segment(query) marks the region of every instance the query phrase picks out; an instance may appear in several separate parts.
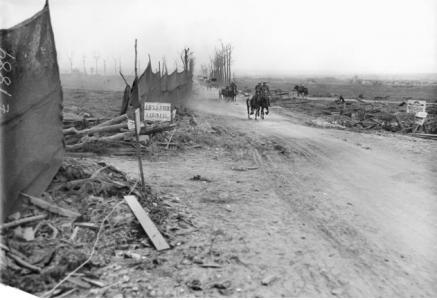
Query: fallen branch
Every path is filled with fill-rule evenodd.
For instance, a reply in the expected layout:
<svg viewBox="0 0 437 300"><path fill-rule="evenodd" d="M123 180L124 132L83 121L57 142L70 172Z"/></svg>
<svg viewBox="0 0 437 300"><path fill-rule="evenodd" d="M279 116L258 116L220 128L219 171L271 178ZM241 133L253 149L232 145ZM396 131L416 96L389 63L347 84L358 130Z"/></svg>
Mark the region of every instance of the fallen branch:
<svg viewBox="0 0 437 300"><path fill-rule="evenodd" d="M94 137L88 138L87 140L80 143L75 144L71 145L67 145L66 148L67 151L76 150L80 149L86 145L92 142L98 142L96 141L106 142L118 140L123 139L126 137L131 137L134 133L133 131L129 131L127 132L123 132L115 134L111 136L99 137L100 138Z"/></svg>
<svg viewBox="0 0 437 300"><path fill-rule="evenodd" d="M91 128L82 130L78 130L74 127L62 130L64 135L72 134L80 136L97 133L104 132L116 131L125 128L127 128L127 123L122 123L120 124L111 125L105 126L100 126L98 125Z"/></svg>
<svg viewBox="0 0 437 300"><path fill-rule="evenodd" d="M42 199L29 195L22 193L21 194L29 199L31 204L32 204L40 208L59 215L67 217L76 218L80 216L81 214L55 205L48 202Z"/></svg>
<svg viewBox="0 0 437 300"><path fill-rule="evenodd" d="M124 114L122 115L117 117L106 121L99 124L94 127L94 128L99 127L104 127L110 125L117 124L121 122L126 121L128 118L126 114Z"/></svg>
<svg viewBox="0 0 437 300"><path fill-rule="evenodd" d="M66 146L66 150L69 151L79 150L88 144L94 142L106 142L123 139L123 138L132 136L134 133L132 130L127 132L122 132L111 136L99 137L91 137L84 141L80 143L75 144ZM146 129L142 126L140 135L147 135L154 134L160 132L172 130L176 127L176 124L168 124L164 125L157 125L150 127ZM119 126L117 125L111 125L114 126Z"/></svg>
<svg viewBox="0 0 437 300"><path fill-rule="evenodd" d="M42 269L33 265L29 263L17 256L9 252L7 252L7 256L8 256L16 262L17 264L30 270L39 273L41 273Z"/></svg>
<svg viewBox="0 0 437 300"><path fill-rule="evenodd" d="M38 215L36 216L35 216L24 218L14 221L0 225L0 230L6 229L7 228L16 227L16 226L31 222L38 221L43 219L46 218L46 215Z"/></svg>

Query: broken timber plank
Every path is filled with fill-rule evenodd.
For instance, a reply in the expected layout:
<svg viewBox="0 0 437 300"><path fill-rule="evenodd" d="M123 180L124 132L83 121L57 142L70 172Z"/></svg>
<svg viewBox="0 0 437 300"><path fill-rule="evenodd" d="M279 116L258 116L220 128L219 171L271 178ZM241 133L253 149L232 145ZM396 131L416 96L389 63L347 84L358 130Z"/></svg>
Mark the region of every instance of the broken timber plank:
<svg viewBox="0 0 437 300"><path fill-rule="evenodd" d="M170 248L166 241L158 230L156 226L153 222L140 204L135 196L128 195L130 196L124 196L124 198L134 214L138 220L155 247L158 251L168 249Z"/></svg>
<svg viewBox="0 0 437 300"><path fill-rule="evenodd" d="M42 219L46 218L46 215L38 215L36 216L28 217L16 220L12 222L6 223L0 225L0 230L13 227L30 222L42 220Z"/></svg>
<svg viewBox="0 0 437 300"><path fill-rule="evenodd" d="M32 204L38 207L48 211L62 216L76 218L80 216L81 216L81 214L55 205L45 201L45 200L22 193L21 194L29 199Z"/></svg>

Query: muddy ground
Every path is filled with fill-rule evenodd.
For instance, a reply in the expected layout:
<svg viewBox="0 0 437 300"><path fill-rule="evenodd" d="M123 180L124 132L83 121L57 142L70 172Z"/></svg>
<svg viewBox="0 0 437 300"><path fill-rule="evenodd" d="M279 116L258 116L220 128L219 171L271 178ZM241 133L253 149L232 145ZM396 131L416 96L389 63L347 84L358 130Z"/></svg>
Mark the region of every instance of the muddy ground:
<svg viewBox="0 0 437 300"><path fill-rule="evenodd" d="M181 151L166 150L144 163L147 182L160 194L171 199L190 213L194 226L187 225L171 250L156 255L161 263L145 272L139 263L134 267L126 267L124 259L118 268L111 265L102 273L101 280L111 283L125 275L130 279L124 286L115 286L107 291L105 295L202 297L217 296L250 297L322 297L326 296L355 297L412 297L437 295L437 223L436 142L384 132L363 133L332 129L313 128L300 125L303 115L275 107L266 119L261 121L247 120L242 98L236 104L216 103L215 94L199 88L190 105L205 136L198 135L194 143L202 145ZM137 161L133 159L106 157L106 161L125 171L132 176L137 176ZM199 174L201 180L189 180Z"/></svg>
<svg viewBox="0 0 437 300"><path fill-rule="evenodd" d="M437 142L384 131L357 132L327 128L317 128L304 125L314 117L275 105L265 120L248 120L244 100L239 98L237 103L217 103L216 93L196 86L196 93L189 103L189 115L195 116L195 121L188 116L174 134L173 141L181 147L154 147L154 152L143 155L146 182L163 205L172 209L172 217L180 215L181 219L159 226L168 238L172 249L160 252L155 251L136 231L137 242L131 239L129 244L111 245L111 259L99 268L92 269L96 277L105 287L78 288L69 296L94 297L371 297L437 297L437 181ZM138 179L138 166L135 157L110 155L100 156L76 153L74 157L85 156L89 159L114 165L133 179ZM89 109L82 105L71 108L72 99L83 91L67 91L66 111L92 111L99 106L91 100ZM94 114L112 117L118 109L106 103L103 110L98 108ZM109 96L96 93L99 102Z"/></svg>

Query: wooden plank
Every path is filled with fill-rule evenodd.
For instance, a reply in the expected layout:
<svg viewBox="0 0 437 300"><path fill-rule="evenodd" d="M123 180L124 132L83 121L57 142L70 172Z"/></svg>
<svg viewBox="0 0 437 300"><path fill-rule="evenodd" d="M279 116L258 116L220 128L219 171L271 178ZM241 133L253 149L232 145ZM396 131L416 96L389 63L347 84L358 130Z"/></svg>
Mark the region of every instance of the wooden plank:
<svg viewBox="0 0 437 300"><path fill-rule="evenodd" d="M153 222L140 204L135 196L128 195L130 196L124 196L124 198L146 233L150 239L157 250L164 250L170 248L166 241L158 230L156 226Z"/></svg>
<svg viewBox="0 0 437 300"><path fill-rule="evenodd" d="M62 216L74 218L81 216L81 214L55 205L45 201L45 200L25 194L26 193L20 193L24 196L27 197L32 204L40 208L44 209L48 211Z"/></svg>

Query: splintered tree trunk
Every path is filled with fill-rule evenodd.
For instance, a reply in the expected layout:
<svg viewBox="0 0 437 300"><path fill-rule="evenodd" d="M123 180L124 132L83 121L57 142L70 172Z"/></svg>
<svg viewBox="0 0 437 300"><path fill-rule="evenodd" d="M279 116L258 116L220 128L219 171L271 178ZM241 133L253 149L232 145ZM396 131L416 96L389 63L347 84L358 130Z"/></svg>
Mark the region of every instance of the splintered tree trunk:
<svg viewBox="0 0 437 300"><path fill-rule="evenodd" d="M231 55L232 51L233 50L229 49L228 60L228 65L229 71L228 71L230 80L231 82L232 78L231 73L232 75L231 68Z"/></svg>

